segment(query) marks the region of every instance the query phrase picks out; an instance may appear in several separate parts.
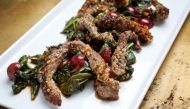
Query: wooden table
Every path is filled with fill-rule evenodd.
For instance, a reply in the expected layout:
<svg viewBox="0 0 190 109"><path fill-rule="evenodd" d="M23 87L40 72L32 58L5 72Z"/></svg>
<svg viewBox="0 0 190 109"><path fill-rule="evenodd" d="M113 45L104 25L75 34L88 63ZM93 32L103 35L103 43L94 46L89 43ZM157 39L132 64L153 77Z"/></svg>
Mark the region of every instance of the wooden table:
<svg viewBox="0 0 190 109"><path fill-rule="evenodd" d="M171 108L172 109L177 109L181 108L186 109L190 108L190 15L186 21L173 45L157 75L140 107L140 108L145 109L154 108L163 109L163 108L167 109ZM58 0L0 0L0 53L2 53L9 47L21 36L37 22L41 18L60 1Z"/></svg>

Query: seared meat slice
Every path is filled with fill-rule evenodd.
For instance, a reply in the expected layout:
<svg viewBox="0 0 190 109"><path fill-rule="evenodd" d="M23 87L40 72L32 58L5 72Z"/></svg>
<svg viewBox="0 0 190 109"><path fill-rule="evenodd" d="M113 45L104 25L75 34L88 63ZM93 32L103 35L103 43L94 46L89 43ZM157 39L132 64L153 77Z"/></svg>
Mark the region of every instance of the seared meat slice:
<svg viewBox="0 0 190 109"><path fill-rule="evenodd" d="M161 21L167 18L169 14L169 9L162 4L160 3L156 0L151 0L150 3L144 4L146 5L141 7L137 6L133 6L134 5L127 0L106 0L109 1L111 3L113 3L115 7L119 7L123 6L122 7L127 9L123 10L124 11L128 9L128 6L129 8L132 4L133 9L134 7L135 11L134 13L130 13L130 16L133 16L138 18L139 17L145 18L149 18L149 19L157 21ZM139 2L141 2L140 0Z"/></svg>
<svg viewBox="0 0 190 109"><path fill-rule="evenodd" d="M109 100L117 100L119 98L118 93L118 88L114 88L110 87L103 82L99 81L100 80L95 80L95 84L94 85L96 92L96 93L100 99Z"/></svg>
<svg viewBox="0 0 190 109"><path fill-rule="evenodd" d="M100 2L97 0L86 0L86 1L82 7L78 12L78 15L76 16L80 17L85 16L86 13L91 14L89 15L95 16L100 13L103 12L111 11L115 12L117 10L113 5L113 3L104 2Z"/></svg>
<svg viewBox="0 0 190 109"><path fill-rule="evenodd" d="M82 17L79 19L77 28L80 30L88 30L90 36L95 39L100 40L106 41L107 40L113 40L113 38L112 34L108 32L100 33L98 32L97 28L94 23L94 17L89 14L85 14L84 17Z"/></svg>
<svg viewBox="0 0 190 109"><path fill-rule="evenodd" d="M138 53L141 49L141 45L138 38L138 34L137 36L134 32L130 31L129 39L128 40L133 42L134 44L134 48ZM128 35L128 32L124 32L120 34L122 37L122 34L127 35Z"/></svg>
<svg viewBox="0 0 190 109"><path fill-rule="evenodd" d="M131 13L131 16L137 17L138 19L139 15L141 15L140 17L144 18L148 18L155 21L161 21L167 18L169 14L169 9L167 8L156 0L152 0L151 3L153 3L144 7L137 7L139 6L134 7L136 11L135 13ZM126 7L128 7L127 5Z"/></svg>
<svg viewBox="0 0 190 109"><path fill-rule="evenodd" d="M50 55L49 55L45 65L42 69L38 71L38 79L41 85L41 87L45 96L46 100L55 105L56 105L60 106L62 102L61 99L61 92L57 86L56 85L52 78L53 75L56 71L59 65L62 61L64 57L64 53L65 55L67 51L68 51L66 45L59 45L58 47L54 47L50 48Z"/></svg>
<svg viewBox="0 0 190 109"><path fill-rule="evenodd" d="M130 34L128 31L126 32L128 32L127 35L123 34L121 34L118 41L118 45L113 54L111 58L111 68L113 72L117 75L121 75L125 73L125 69L127 62L126 58L128 54L128 50L127 45L128 38Z"/></svg>
<svg viewBox="0 0 190 109"><path fill-rule="evenodd" d="M90 66L92 70L97 76L97 80L95 82L95 88L96 92L99 97L99 98L107 100L116 100L120 97L118 97L119 87L119 83L118 81L111 78L110 77L110 69L107 64L106 64L101 56L88 45L87 45L80 41L71 41L73 42L69 42L69 49L72 50L80 50L87 58L89 62Z"/></svg>
<svg viewBox="0 0 190 109"><path fill-rule="evenodd" d="M155 6L156 10L153 16L156 18L152 18L158 21L163 20L167 18L169 14L169 9L160 3L156 0L152 0L152 4Z"/></svg>
<svg viewBox="0 0 190 109"><path fill-rule="evenodd" d="M114 14L118 16L114 16L114 17L109 15L109 13L104 15L99 16L97 23L97 27L100 29L106 30L107 31L116 30L120 32L123 32L129 30L133 31L134 33L138 35L139 40L143 43L150 43L152 41L153 37L151 33L150 34L149 30L147 26L144 26L133 21L127 19L118 14L114 13Z"/></svg>
<svg viewBox="0 0 190 109"><path fill-rule="evenodd" d="M128 54L128 46L127 44L128 40L133 38L136 37L136 34L135 34L130 31L126 31L122 33L121 33L119 37L118 44L118 45L113 54L111 58L111 68L112 72L116 74L117 75L121 75L125 73L125 68L127 64L127 60L126 58Z"/></svg>

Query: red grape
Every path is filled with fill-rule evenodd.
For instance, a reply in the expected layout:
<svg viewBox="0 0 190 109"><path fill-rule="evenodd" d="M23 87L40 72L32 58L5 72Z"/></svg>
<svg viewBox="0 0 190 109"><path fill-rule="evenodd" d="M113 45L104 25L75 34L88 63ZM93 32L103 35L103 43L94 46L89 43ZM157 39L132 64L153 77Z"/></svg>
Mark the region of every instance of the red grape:
<svg viewBox="0 0 190 109"><path fill-rule="evenodd" d="M138 23L142 25L145 25L149 27L149 29L153 27L154 24L152 20L145 18L140 18L139 20L138 18Z"/></svg>
<svg viewBox="0 0 190 109"><path fill-rule="evenodd" d="M111 55L111 48L109 47L107 47L102 51L101 56L104 60L106 63L110 63Z"/></svg>
<svg viewBox="0 0 190 109"><path fill-rule="evenodd" d="M21 68L21 64L17 62L10 64L7 70L7 74L10 80L13 81L14 77L14 74Z"/></svg>
<svg viewBox="0 0 190 109"><path fill-rule="evenodd" d="M73 73L79 70L83 67L85 63L85 58L84 60L85 56L81 54L78 54L74 55L71 59L71 64L76 67L70 72Z"/></svg>
<svg viewBox="0 0 190 109"><path fill-rule="evenodd" d="M112 18L117 17L119 16L115 13L111 12L110 13L109 11L108 16Z"/></svg>

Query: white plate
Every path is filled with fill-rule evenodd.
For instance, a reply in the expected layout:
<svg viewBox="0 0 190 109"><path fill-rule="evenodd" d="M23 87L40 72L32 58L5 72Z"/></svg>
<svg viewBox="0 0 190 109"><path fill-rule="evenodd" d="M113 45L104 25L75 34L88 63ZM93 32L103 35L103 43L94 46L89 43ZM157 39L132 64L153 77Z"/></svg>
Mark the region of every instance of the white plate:
<svg viewBox="0 0 190 109"><path fill-rule="evenodd" d="M29 89L25 89L19 94L15 96L12 93L11 84L8 80L6 70L8 65L13 62L18 60L21 56L25 54L29 55L33 55L41 53L45 50L47 46L56 45L65 42L67 38L60 34L61 30L62 31L66 21L73 16L75 16L77 12L81 7L85 0L75 0L74 2L69 0L63 0L46 16L29 31L21 38L6 51L0 58L0 70L1 74L0 79L0 104L12 108L16 108L20 109L24 108L31 109L61 108L66 109L115 109L133 109L138 108L151 83L155 76L166 55L169 50L189 12L190 8L190 0L182 0L161 0L160 2L162 3L170 9L170 14L168 19L160 25L156 25L151 31L154 37L153 41L149 46L143 47L142 51L138 54L136 54L137 58L137 63L134 65L135 71L131 80L127 82L121 83L120 94L119 92L120 98L118 101L111 102L107 102L97 99L95 95L92 82L88 83L86 88L82 92L75 94L69 98L62 97L63 102L61 107L57 107L50 104L46 101L41 91L35 101L31 101L30 98Z"/></svg>

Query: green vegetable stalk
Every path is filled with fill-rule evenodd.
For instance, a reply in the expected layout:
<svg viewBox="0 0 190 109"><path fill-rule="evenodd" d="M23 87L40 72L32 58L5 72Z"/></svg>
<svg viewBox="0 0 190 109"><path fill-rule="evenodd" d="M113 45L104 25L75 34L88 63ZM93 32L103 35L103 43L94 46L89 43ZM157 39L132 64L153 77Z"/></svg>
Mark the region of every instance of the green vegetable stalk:
<svg viewBox="0 0 190 109"><path fill-rule="evenodd" d="M64 29L62 33L66 34L67 35L67 39L70 40L79 39L83 38L84 34L85 33L77 29L78 18L76 17L72 17L66 24Z"/></svg>
<svg viewBox="0 0 190 109"><path fill-rule="evenodd" d="M67 70L63 69L62 71L57 71L53 76L54 81L58 84L56 85L59 85L67 81L71 76L71 75Z"/></svg>
<svg viewBox="0 0 190 109"><path fill-rule="evenodd" d="M40 87L40 83L38 82L36 78L34 78L30 80L31 92L31 98L33 101L36 97L38 93Z"/></svg>

